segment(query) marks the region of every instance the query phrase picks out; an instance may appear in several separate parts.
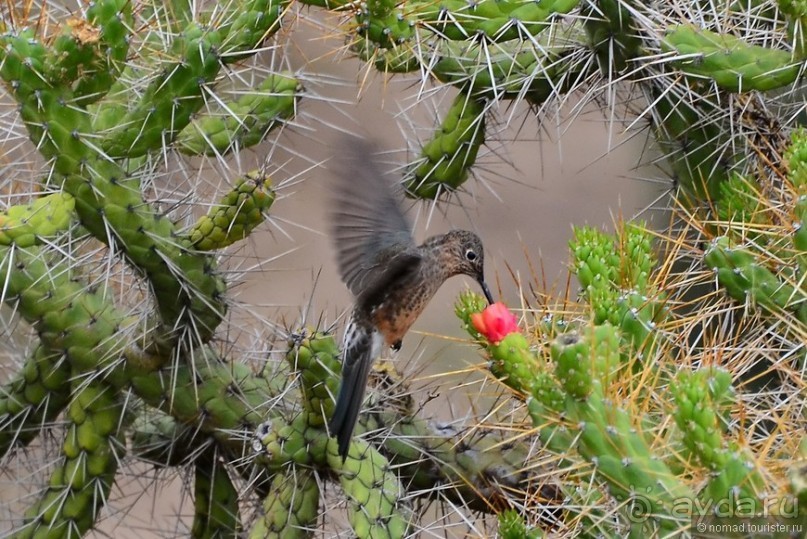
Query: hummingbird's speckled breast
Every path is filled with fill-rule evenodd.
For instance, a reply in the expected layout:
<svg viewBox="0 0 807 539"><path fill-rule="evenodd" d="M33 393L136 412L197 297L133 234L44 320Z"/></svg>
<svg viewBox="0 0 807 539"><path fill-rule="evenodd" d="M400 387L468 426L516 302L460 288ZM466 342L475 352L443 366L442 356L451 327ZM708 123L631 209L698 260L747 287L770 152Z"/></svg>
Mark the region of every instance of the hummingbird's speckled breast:
<svg viewBox="0 0 807 539"><path fill-rule="evenodd" d="M390 285L380 299L378 303L370 307L370 318L374 325L383 336L387 345L398 348L404 336L425 308L428 303L446 279L437 268L427 260L424 260L415 271L401 276L399 281Z"/></svg>

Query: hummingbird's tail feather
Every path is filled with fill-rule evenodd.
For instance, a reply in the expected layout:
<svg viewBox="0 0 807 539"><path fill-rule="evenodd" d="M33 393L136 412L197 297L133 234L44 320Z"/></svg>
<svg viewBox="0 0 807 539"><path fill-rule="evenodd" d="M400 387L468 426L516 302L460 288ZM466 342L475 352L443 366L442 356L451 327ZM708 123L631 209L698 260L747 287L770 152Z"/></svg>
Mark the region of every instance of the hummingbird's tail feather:
<svg viewBox="0 0 807 539"><path fill-rule="evenodd" d="M343 346L342 379L333 414L329 423L329 433L337 439L339 455L345 462L353 432L363 400L370 368L381 347L382 337L375 329L351 320L346 330Z"/></svg>

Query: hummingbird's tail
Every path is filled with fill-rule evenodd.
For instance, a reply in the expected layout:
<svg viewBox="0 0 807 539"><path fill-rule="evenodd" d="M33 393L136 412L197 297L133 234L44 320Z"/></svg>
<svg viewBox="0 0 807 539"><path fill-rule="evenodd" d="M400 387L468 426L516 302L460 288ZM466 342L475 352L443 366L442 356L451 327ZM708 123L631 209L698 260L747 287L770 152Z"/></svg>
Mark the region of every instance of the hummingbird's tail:
<svg viewBox="0 0 807 539"><path fill-rule="evenodd" d="M333 414L329 423L329 431L332 437L336 437L338 444L338 451L344 463L347 456L352 435L362 404L371 365L379 351L383 340L381 336L375 329L351 320L346 329L343 346L342 379Z"/></svg>

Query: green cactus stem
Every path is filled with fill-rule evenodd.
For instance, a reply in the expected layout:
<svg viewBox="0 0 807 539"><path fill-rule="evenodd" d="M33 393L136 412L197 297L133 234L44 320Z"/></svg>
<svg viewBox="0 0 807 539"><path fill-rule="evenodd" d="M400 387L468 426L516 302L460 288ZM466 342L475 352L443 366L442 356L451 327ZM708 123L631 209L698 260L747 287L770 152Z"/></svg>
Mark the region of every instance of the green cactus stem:
<svg viewBox="0 0 807 539"><path fill-rule="evenodd" d="M253 171L240 178L230 192L189 230L187 236L194 248L203 251L222 249L247 237L253 229L263 222L265 213L271 206L275 199L271 179L259 171Z"/></svg>
<svg viewBox="0 0 807 539"><path fill-rule="evenodd" d="M307 330L301 333L292 335L289 349L286 358L291 367L301 375L301 389L302 404L307 416L309 425L313 427L323 427L333 413L334 404L333 396L337 394L339 378L337 374L341 372L341 366L339 362L339 350L332 336Z"/></svg>
<svg viewBox="0 0 807 539"><path fill-rule="evenodd" d="M405 501L406 493L397 475L385 457L374 448L361 440L352 440L345 462L339 455L336 441L331 438L327 455L328 464L338 475L340 484L348 499L348 519L356 535L361 538L372 538L393 539L406 537L409 527L409 511Z"/></svg>
<svg viewBox="0 0 807 539"><path fill-rule="evenodd" d="M97 101L105 96L119 76L124 67L129 49L130 33L133 26L132 5L128 0L99 0L90 4L86 12L86 19L71 18L64 24L60 33L49 47L48 56L46 63L48 79L56 85L69 85L75 97L75 105L84 106Z"/></svg>
<svg viewBox="0 0 807 539"><path fill-rule="evenodd" d="M290 466L276 474L269 489L269 494L264 500L261 515L254 523L249 535L250 539L304 539L310 537L312 531L316 526L319 515L320 489L316 478L311 470L300 467Z"/></svg>
<svg viewBox="0 0 807 539"><path fill-rule="evenodd" d="M727 371L719 369L704 368L696 371L682 371L676 378L670 390L675 399L675 405L673 416L682 434L684 444L692 456L697 459L700 465L712 470L723 469L729 457L723 443L723 435L726 430L728 417L726 407L734 401L734 395L730 375Z"/></svg>
<svg viewBox="0 0 807 539"><path fill-rule="evenodd" d="M493 42L505 42L528 35L534 37L550 26L553 18L570 12L579 4L579 0L554 0L547 2L525 2L517 0L505 0L494 2L481 2L471 5L459 0L446 0L440 4L424 1L406 3L405 12L395 8L395 3L388 0L376 0L367 3L360 13L358 32L380 46L390 48L410 40L414 35L413 28L417 25L435 32L444 38L459 41L467 40L470 36L483 35Z"/></svg>
<svg viewBox="0 0 807 539"><path fill-rule="evenodd" d="M678 25L667 31L662 42L662 50L679 54L672 64L690 76L710 79L721 88L731 92L766 91L776 89L794 83L799 76L801 68L800 62L794 60L790 52L745 43L742 39L726 34L722 34L688 25Z"/></svg>
<svg viewBox="0 0 807 539"><path fill-rule="evenodd" d="M64 537L82 534L93 527L112 486L123 448L123 441L119 436L119 428L127 426L123 416L123 408L118 401L115 390L97 379L74 377L71 386L73 399L68 407L66 416L69 424L62 448L62 459L51 474L49 485L39 500L33 504L26 513L25 521L17 527L12 537L20 538L47 536Z"/></svg>
<svg viewBox="0 0 807 539"><path fill-rule="evenodd" d="M175 60L161 67L161 76L157 77L150 83L137 104L116 122L117 127L105 133L101 146L103 153L113 158L124 157L133 158L161 148L173 139L189 122L192 116L204 103L203 84L212 82L218 74L221 64L217 51L222 46L222 36L218 30L192 22L183 31L172 44L166 56Z"/></svg>
<svg viewBox="0 0 807 539"><path fill-rule="evenodd" d="M16 445L24 446L31 442L64 408L69 399L69 387L70 365L61 353L52 352L40 345L35 348L13 379L0 388L0 458L4 457L11 448Z"/></svg>
<svg viewBox="0 0 807 539"><path fill-rule="evenodd" d="M455 99L440 127L430 141L422 148L421 158L412 165L405 181L407 194L413 197L433 199L444 193L456 190L467 180L470 168L475 162L480 146L484 142L485 130L485 103L460 92Z"/></svg>
<svg viewBox="0 0 807 539"><path fill-rule="evenodd" d="M807 303L803 290L784 281L766 266L762 259L750 250L739 246L732 246L729 239L725 236L714 239L706 252L704 258L705 264L716 272L718 282L732 298L743 303L750 301L772 315L789 311L802 326L807 327Z"/></svg>
<svg viewBox="0 0 807 539"><path fill-rule="evenodd" d="M177 149L185 154L196 155L222 156L231 152L251 147L263 141L270 132L294 116L298 99L302 88L298 80L289 74L271 74L262 83L235 102L226 102L216 109L197 115L179 134L176 141Z"/></svg>
<svg viewBox="0 0 807 539"><path fill-rule="evenodd" d="M628 68L630 61L641 55L641 40L637 33L631 12L623 3L617 0L602 0L595 3L586 3L581 9L581 13L584 17L584 23L589 43L596 55L601 72L610 77L614 73L622 73Z"/></svg>

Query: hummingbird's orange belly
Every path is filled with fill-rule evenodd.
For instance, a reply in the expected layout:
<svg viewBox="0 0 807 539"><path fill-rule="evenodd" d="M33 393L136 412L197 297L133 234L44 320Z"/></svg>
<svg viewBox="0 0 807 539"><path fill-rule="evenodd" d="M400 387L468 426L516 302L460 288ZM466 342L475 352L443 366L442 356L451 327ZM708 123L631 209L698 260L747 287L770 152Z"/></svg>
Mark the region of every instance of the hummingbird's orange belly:
<svg viewBox="0 0 807 539"><path fill-rule="evenodd" d="M406 309L400 306L389 308L382 305L374 313L373 319L377 328L383 336L387 345L392 346L400 342L416 320L420 313L420 309Z"/></svg>

